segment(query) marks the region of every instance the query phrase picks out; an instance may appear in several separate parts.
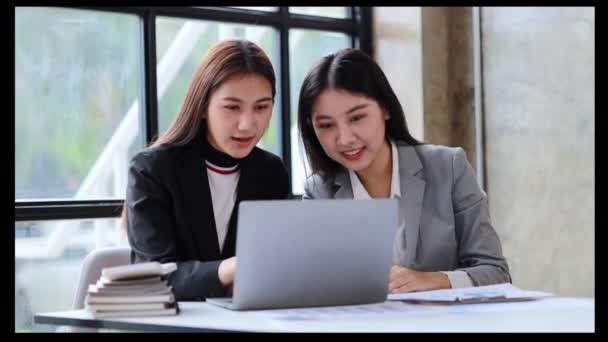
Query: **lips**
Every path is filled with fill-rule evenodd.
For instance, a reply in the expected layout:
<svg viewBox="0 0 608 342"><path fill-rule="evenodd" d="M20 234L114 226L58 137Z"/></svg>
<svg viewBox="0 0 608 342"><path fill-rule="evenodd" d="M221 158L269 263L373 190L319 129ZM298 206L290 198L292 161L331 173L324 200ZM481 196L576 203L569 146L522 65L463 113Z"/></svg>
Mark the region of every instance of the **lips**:
<svg viewBox="0 0 608 342"><path fill-rule="evenodd" d="M250 145L254 140L255 137L253 136L249 137L231 137L232 140L240 147L246 147Z"/></svg>
<svg viewBox="0 0 608 342"><path fill-rule="evenodd" d="M365 147L360 147L362 148L347 151L341 152L342 156L346 159L350 161L358 160L363 154L365 150Z"/></svg>

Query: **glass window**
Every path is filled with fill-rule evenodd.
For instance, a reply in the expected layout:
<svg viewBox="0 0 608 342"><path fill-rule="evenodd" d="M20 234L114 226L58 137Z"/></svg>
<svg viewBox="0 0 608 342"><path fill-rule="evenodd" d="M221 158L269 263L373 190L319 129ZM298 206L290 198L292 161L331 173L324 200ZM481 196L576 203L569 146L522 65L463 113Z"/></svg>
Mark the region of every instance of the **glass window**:
<svg viewBox="0 0 608 342"><path fill-rule="evenodd" d="M220 41L233 38L246 39L256 43L267 53L273 64L275 70L277 94L280 87L280 69L279 52L274 50L279 36L276 31L270 27L238 24L233 24L196 20L188 20L160 17L157 21L157 56L158 60L157 77L159 108L159 133L165 132L178 111L195 69L207 50ZM277 95L269 128L258 145L263 148L280 156L281 152L280 134L281 120L281 109L280 100Z"/></svg>
<svg viewBox="0 0 608 342"><path fill-rule="evenodd" d="M290 76L291 126L290 136L291 141L292 190L294 194L303 194L303 187L306 176L310 175L310 170L300 138L297 123L297 113L300 88L304 78L312 66L322 57L328 54L336 52L341 49L351 47L351 39L347 34L313 30L291 29L289 38Z"/></svg>
<svg viewBox="0 0 608 342"><path fill-rule="evenodd" d="M15 10L15 200L58 198L84 199L99 198L124 198L128 160L140 148L138 124L139 26L138 18L134 15L103 13L71 9L20 7Z"/></svg>
<svg viewBox="0 0 608 342"><path fill-rule="evenodd" d="M297 7L289 7L289 11L290 13L307 15L328 17L335 18L350 18L349 7L303 7L299 6Z"/></svg>
<svg viewBox="0 0 608 342"><path fill-rule="evenodd" d="M15 223L15 331L55 331L58 326L33 324L33 313L71 310L77 287L82 262L88 253L96 248L121 245L128 245L125 233L121 228L119 219L42 221L27 221Z"/></svg>

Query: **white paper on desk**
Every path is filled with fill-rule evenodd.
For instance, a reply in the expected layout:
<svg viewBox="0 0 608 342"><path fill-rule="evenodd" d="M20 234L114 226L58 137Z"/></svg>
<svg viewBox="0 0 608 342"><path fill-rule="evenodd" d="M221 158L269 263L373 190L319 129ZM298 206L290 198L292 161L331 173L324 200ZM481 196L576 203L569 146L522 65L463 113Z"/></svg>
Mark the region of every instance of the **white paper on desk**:
<svg viewBox="0 0 608 342"><path fill-rule="evenodd" d="M398 314L410 312L414 310L420 311L420 309L400 302L389 302L387 301L382 303L358 305L332 306L326 307L301 308L266 310L256 313L267 318L281 320L316 320L341 319L365 317L392 314Z"/></svg>
<svg viewBox="0 0 608 342"><path fill-rule="evenodd" d="M492 297L503 296L508 299L529 298L539 298L553 296L553 294L546 292L522 290L509 283L502 284L462 288L439 290L415 292L395 294L389 294L388 301L401 301L405 300L420 301L437 301L456 302L459 298L464 299L484 297Z"/></svg>

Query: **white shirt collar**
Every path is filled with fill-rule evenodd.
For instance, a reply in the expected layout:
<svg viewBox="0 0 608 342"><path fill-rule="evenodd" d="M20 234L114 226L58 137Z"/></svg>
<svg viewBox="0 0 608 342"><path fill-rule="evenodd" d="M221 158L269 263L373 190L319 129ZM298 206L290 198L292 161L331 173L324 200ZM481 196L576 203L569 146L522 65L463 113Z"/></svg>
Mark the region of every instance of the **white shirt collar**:
<svg viewBox="0 0 608 342"><path fill-rule="evenodd" d="M391 185L390 198L401 198L400 180L399 169L399 161L397 148L395 144L391 141L392 169ZM352 187L354 199L371 199L371 197L365 188L360 181L358 177L355 172L349 169L348 171Z"/></svg>

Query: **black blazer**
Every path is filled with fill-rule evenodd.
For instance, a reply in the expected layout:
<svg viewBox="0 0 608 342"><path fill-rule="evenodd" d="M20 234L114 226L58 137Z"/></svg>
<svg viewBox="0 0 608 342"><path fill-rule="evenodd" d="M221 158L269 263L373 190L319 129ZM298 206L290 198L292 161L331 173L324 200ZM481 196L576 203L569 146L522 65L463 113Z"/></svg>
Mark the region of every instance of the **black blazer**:
<svg viewBox="0 0 608 342"><path fill-rule="evenodd" d="M219 262L235 255L236 227L239 202L245 200L287 199L289 195L288 175L283 163L277 156L256 147L240 164L240 176L237 188L237 198L229 224L223 251L220 253L205 163L205 155L208 145L204 137L197 137L194 142L184 146L163 146L146 149L133 157L130 164L126 199L127 205L128 240L131 247L131 262L158 261L162 263L175 261L179 268L169 276L169 283L172 287L177 300L203 300L207 297L226 295L217 275Z"/></svg>

